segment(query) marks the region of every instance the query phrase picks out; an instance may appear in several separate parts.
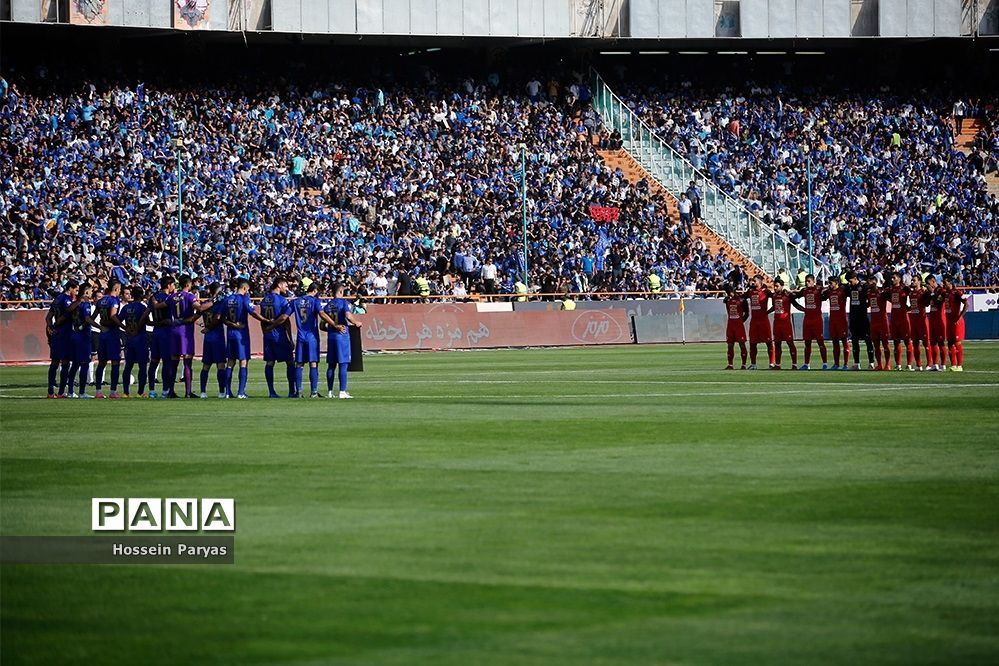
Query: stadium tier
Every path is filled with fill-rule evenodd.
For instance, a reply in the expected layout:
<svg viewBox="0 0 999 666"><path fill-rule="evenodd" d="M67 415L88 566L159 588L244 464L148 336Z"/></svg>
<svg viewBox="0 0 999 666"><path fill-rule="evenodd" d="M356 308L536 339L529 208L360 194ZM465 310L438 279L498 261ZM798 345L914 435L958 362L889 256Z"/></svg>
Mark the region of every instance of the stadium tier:
<svg viewBox="0 0 999 666"><path fill-rule="evenodd" d="M544 292L644 291L654 273L662 289L721 289L730 277L759 270L720 238L696 226L704 182L695 178L683 191L669 190L608 157L622 143L592 105L588 74L548 64L531 73L501 74L483 65L457 73L422 66L390 75L322 75L298 66L269 75L203 78L163 74L88 77L35 66L4 76L0 112L9 128L0 153L3 175L0 209L3 300L49 300L69 277L152 287L161 275L181 273L177 239L182 224L184 270L204 284L246 276L257 294L276 275L349 282L373 295L468 292L512 293L524 271L522 225L526 217L529 285ZM633 109L697 171L758 215L794 248L807 249L806 152L812 155L814 253L824 273L838 275L849 267L866 271L953 274L963 286L997 283L996 199L986 182L995 176L994 103L957 92L904 93L874 86L852 90L782 83L779 77L730 85L681 76L647 85L627 78L613 85ZM787 270L796 281L799 266L775 262L762 268L773 276ZM976 131L958 144L957 113ZM521 169L526 173L526 216L522 200Z"/></svg>
<svg viewBox="0 0 999 666"><path fill-rule="evenodd" d="M808 232L808 165L811 161L812 231L817 255L826 260L836 276L849 265L864 270L890 269L913 273L955 273L966 283L981 285L997 283L996 233L999 205L989 189L985 174L995 171L995 145L961 150L958 142L967 119L982 117L993 102L946 96L938 92L820 86L794 88L775 82L749 82L737 87L705 87L686 79L673 84L626 88L625 99L672 147L753 212L800 244Z"/></svg>

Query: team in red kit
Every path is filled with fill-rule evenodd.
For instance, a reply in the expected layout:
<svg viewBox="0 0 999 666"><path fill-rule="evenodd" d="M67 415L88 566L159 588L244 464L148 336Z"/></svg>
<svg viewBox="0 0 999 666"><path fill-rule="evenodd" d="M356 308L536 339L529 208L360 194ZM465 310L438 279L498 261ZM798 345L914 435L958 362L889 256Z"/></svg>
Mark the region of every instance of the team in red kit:
<svg viewBox="0 0 999 666"><path fill-rule="evenodd" d="M757 370L759 345L766 346L769 369L782 369L782 345L787 345L793 370L810 370L814 343L818 348L823 370L860 370L860 342L866 343L869 369L877 370L942 371L963 371L964 316L967 306L966 297L948 276L940 286L932 275L927 277L925 287L921 276L914 276L907 286L901 273L893 274L888 288L879 287L873 275L865 281L851 271L840 281L821 286L813 275L807 275L803 289L789 292L780 278L774 279L774 289L767 288L762 276L755 277L753 286L745 292L729 287L724 302L727 318L727 370L734 369L735 344L740 345L742 369ZM805 343L803 364L799 367L792 314L792 308L804 313L801 338ZM829 367L822 304L828 302L828 336L833 348L833 365ZM749 322L748 367L745 322ZM850 366L851 338L854 363Z"/></svg>

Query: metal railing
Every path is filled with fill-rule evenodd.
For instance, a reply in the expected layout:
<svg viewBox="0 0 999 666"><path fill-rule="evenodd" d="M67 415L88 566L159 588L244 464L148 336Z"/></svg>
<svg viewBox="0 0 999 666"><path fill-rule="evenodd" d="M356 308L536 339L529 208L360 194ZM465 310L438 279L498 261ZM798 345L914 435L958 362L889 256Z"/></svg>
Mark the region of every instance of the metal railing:
<svg viewBox="0 0 999 666"><path fill-rule="evenodd" d="M783 269L793 275L801 269L813 270L820 279L826 278L830 272L829 267L794 244L784 232L774 230L758 216L747 210L742 201L724 192L704 173L679 154L617 96L595 70L591 70L593 89L593 106L607 127L620 133L624 149L669 192L679 199L680 194L686 191L690 182L695 180L702 191L701 211L703 223L766 273L775 276Z"/></svg>

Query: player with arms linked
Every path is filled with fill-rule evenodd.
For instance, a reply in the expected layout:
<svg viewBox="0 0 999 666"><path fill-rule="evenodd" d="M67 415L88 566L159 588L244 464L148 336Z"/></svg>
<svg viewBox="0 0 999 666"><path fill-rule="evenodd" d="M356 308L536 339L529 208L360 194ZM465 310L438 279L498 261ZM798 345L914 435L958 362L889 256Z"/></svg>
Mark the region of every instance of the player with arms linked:
<svg viewBox="0 0 999 666"><path fill-rule="evenodd" d="M156 398L156 372L162 360L164 367L162 379L164 398L167 384L167 367L172 355L171 340L170 314L168 301L171 294L176 290L175 279L171 276L163 276L159 281L160 289L152 294L148 302L150 313L150 322L153 327L151 354L151 361L148 374L149 390L149 398Z"/></svg>
<svg viewBox="0 0 999 666"><path fill-rule="evenodd" d="M967 307L967 300L962 291L954 285L953 277L946 276L944 280L944 311L946 319L947 333L947 341L951 365L951 371L963 372L963 340L965 336L965 323L963 317Z"/></svg>
<svg viewBox="0 0 999 666"><path fill-rule="evenodd" d="M136 286L130 289L131 301L120 310L119 317L123 325L125 336L124 397L130 397L131 371L135 364L139 365L138 386L138 397L145 397L145 393L150 353L146 327L149 321L149 309L143 301L144 291L142 287Z"/></svg>
<svg viewBox="0 0 999 666"><path fill-rule="evenodd" d="M265 368L265 376L270 398L279 398L274 385L274 367L277 362L285 363L290 398L296 397L296 367L293 362L291 325L292 307L287 297L288 284L286 278L280 277L272 281L271 290L260 302L261 315L272 322L269 324L262 324Z"/></svg>
<svg viewBox="0 0 999 666"><path fill-rule="evenodd" d="M122 323L118 315L120 304L121 284L116 280L111 280L103 296L96 302L94 319L99 329L98 346L97 352L98 364L95 375L96 398L102 399L106 397L102 390L105 370L109 362L112 367L111 390L109 398L116 399L120 397L117 390L120 377L121 347L121 333Z"/></svg>
<svg viewBox="0 0 999 666"><path fill-rule="evenodd" d="M824 339L821 303L827 297L824 291L817 283L814 275L808 274L805 279L806 283L805 288L793 294L792 299L793 306L804 312L803 329L803 339L805 343L804 362L800 369L806 371L810 369L810 364L813 340L818 342L823 371L828 369L827 358L827 350ZM798 303L799 299L804 302L803 306Z"/></svg>
<svg viewBox="0 0 999 666"><path fill-rule="evenodd" d="M791 316L792 296L784 287L784 281L778 277L775 281L776 287L771 296L773 304L771 310L774 315L774 321L773 330L774 334L775 362L773 369L780 370L782 353L781 343L786 342L789 350L792 362L791 370L797 370L797 350L794 340L793 324Z"/></svg>
<svg viewBox="0 0 999 666"><path fill-rule="evenodd" d="M234 291L224 299L224 314L227 331L228 358L228 368L226 372L226 397L232 396L232 374L237 361L239 365L238 388L236 398L247 399L246 388L248 377L248 364L251 354L248 318L252 317L260 322L269 323L269 321L258 313L249 296L250 287L247 279L239 278L236 282Z"/></svg>
<svg viewBox="0 0 999 666"><path fill-rule="evenodd" d="M327 369L326 374L328 393L328 399L333 397L334 368L336 368L339 376L339 399L351 399L352 397L347 391L347 377L348 367L351 361L351 346L348 326L361 327L361 322L352 315L351 305L344 297L344 290L342 284L338 283L333 286L334 298L326 303L323 311L327 316L321 325L327 330ZM743 328L742 348L743 356L743 369L745 369L746 352L745 347L745 332ZM730 346L730 359L731 363L731 344ZM334 323L330 324L331 319Z"/></svg>
<svg viewBox="0 0 999 666"><path fill-rule="evenodd" d="M870 311L870 335L875 348L875 357L877 361L876 370L891 370L891 357L889 337L890 331L887 309L887 305L890 301L890 292L882 291L878 288L876 279L872 274L868 279L867 285L868 301L868 307Z"/></svg>
<svg viewBox="0 0 999 666"><path fill-rule="evenodd" d="M910 337L915 360L915 370L920 371L924 370L920 347L921 342L926 354L926 362L925 369L929 369L931 362L929 324L926 312L926 308L929 304L931 297L929 293L922 285L922 279L917 273L912 279L909 294L909 308L908 315L910 330Z"/></svg>
<svg viewBox="0 0 999 666"><path fill-rule="evenodd" d="M829 303L829 336L833 346L833 357L834 363L832 370L848 370L850 352L849 339L849 330L847 318L847 305L848 295L840 282L834 279L828 285L824 296ZM842 347L842 365L840 364L841 356Z"/></svg>
<svg viewBox="0 0 999 666"><path fill-rule="evenodd" d="M92 286L84 283L80 288L76 299L67 310L71 321L71 330L70 345L72 365L70 370L69 385L71 397L89 399L93 397L86 394L89 365L92 355L92 341L91 330L95 323L92 318L93 307L91 301ZM80 393L73 392L73 384L77 377Z"/></svg>
<svg viewBox="0 0 999 666"><path fill-rule="evenodd" d="M317 297L317 283L312 281L303 282L307 294L296 299L293 308L297 328L296 351L296 395L303 397L302 390L304 364L308 363L310 367L310 398L319 398L318 388L319 334L319 320L329 325L337 324L323 309L323 304Z"/></svg>
<svg viewBox="0 0 999 666"><path fill-rule="evenodd" d="M896 370L902 371L901 351L904 344L906 352L906 366L909 371L914 371L913 364L913 349L911 339L911 330L909 318L910 298L910 289L903 284L901 272L892 273L892 286L886 294L892 305L890 315L891 336L894 344L894 357Z"/></svg>
<svg viewBox="0 0 999 666"><path fill-rule="evenodd" d="M71 278L65 283L63 291L56 296L46 314L46 331L50 352L50 364L48 374L48 398L66 398L65 390L69 378L72 359L71 345L72 325L70 309L79 292L79 282ZM56 377L58 371L59 377L58 393L56 389Z"/></svg>
<svg viewBox="0 0 999 666"><path fill-rule="evenodd" d="M727 286L726 291L726 297L723 301L726 309L727 317L726 339L727 347L727 363L726 370L734 370L734 346L738 342L741 353L741 369L746 370L747 355L745 322L749 317L749 311L746 296L738 294L734 286Z"/></svg>
<svg viewBox="0 0 999 666"><path fill-rule="evenodd" d="M223 399L227 397L226 390L227 363L228 359L224 322L225 304L221 283L215 282L208 286L208 299L204 302L209 306L201 312L203 339L202 368L200 372L200 399L207 399L207 386L211 365L216 367L219 398Z"/></svg>
<svg viewBox="0 0 999 666"><path fill-rule="evenodd" d="M770 369L774 369L774 349L771 325L768 313L772 294L769 290L765 288L763 278L758 275L754 277L754 288L745 294L749 304L750 314L749 336L750 342L750 363L749 370L757 370L758 344L765 344L768 356Z"/></svg>
<svg viewBox="0 0 999 666"><path fill-rule="evenodd" d="M930 275L927 279L927 290L929 294L929 316L930 342L929 346L932 360L930 371L944 371L946 367L946 356L945 352L947 335L947 323L944 310L944 301L946 297L946 290L943 286L938 284L934 276Z"/></svg>

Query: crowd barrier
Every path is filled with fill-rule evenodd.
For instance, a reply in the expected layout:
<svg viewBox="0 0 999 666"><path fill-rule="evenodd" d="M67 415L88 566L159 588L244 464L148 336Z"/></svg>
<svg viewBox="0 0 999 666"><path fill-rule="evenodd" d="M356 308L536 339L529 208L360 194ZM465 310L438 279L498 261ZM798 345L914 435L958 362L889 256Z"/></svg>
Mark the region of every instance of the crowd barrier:
<svg viewBox="0 0 999 666"><path fill-rule="evenodd" d="M496 304L455 303L371 305L367 313L359 317L363 322L362 337L364 349L392 351L467 349L507 347L595 345L640 343L720 342L725 340L726 316L722 300L707 298L681 301L675 300L580 301L574 311L563 311L559 303L539 302ZM28 363L48 360L48 350L44 327L45 310L0 310L0 363ZM965 314L967 339L999 339L999 309ZM251 321L251 348L255 355L262 353L262 337L259 325ZM794 314L796 336L801 334L801 314ZM199 355L201 338L198 334L196 351Z"/></svg>
<svg viewBox="0 0 999 666"><path fill-rule="evenodd" d="M591 345L633 343L634 339L630 318L625 310L593 310L516 312L507 304L503 311L491 311L488 304L439 304L371 305L367 313L358 317L363 321L362 338L365 350L436 350L502 347ZM43 310L0 310L0 363L30 363L49 359ZM254 354L262 353L262 334L258 325L251 321L251 349ZM201 335L196 337L196 353L200 355Z"/></svg>

